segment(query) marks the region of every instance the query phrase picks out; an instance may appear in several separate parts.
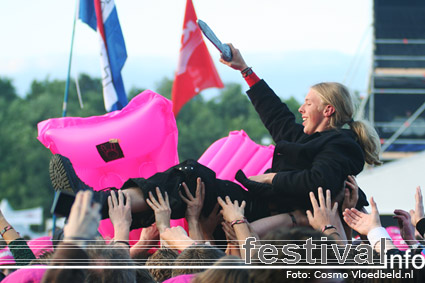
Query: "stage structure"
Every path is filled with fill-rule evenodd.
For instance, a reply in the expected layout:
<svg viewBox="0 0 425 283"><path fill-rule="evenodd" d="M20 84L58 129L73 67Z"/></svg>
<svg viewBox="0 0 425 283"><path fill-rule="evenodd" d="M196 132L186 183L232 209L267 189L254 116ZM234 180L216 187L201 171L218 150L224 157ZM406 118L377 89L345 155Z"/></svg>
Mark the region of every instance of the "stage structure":
<svg viewBox="0 0 425 283"><path fill-rule="evenodd" d="M382 145L383 159L393 159L398 155L425 150L425 7L425 0L374 0L374 39L373 64L370 78L368 95L363 101L360 113L375 127L381 139Z"/></svg>

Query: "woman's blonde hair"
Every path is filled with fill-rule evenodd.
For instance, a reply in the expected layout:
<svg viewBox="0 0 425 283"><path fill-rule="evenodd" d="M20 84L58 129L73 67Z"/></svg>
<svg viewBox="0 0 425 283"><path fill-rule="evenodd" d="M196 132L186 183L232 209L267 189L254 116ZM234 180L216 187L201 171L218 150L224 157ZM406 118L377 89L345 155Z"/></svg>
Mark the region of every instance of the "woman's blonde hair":
<svg viewBox="0 0 425 283"><path fill-rule="evenodd" d="M355 121L353 120L354 110L354 104L351 96L347 88L342 84L334 82L324 82L312 86L311 89L317 93L325 105L331 105L334 107L335 111L330 118L329 126L337 130L346 124L348 124L350 128L357 136L365 155L365 161L369 164L378 165L382 164L379 157L381 146L379 137L375 129L367 122L363 120Z"/></svg>

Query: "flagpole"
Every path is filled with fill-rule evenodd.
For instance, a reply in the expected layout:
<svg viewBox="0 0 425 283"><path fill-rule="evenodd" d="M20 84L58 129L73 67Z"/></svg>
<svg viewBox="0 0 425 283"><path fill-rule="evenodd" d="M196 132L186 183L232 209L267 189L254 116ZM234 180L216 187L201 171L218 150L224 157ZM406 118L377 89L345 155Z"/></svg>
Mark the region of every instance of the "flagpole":
<svg viewBox="0 0 425 283"><path fill-rule="evenodd" d="M71 42L70 54L68 64L67 78L66 83L64 95L63 108L62 117L66 117L67 113L67 105L69 93L70 76L71 70L72 57L73 51L75 32L76 22L78 10L79 0L76 0L76 6L74 16L72 33ZM53 214L52 219L52 236L54 235L56 228L56 222L57 218L55 214ZM55 199L58 193L55 189L55 193L54 197Z"/></svg>
<svg viewBox="0 0 425 283"><path fill-rule="evenodd" d="M76 0L76 6L74 16L72 33L71 44L68 66L67 78L66 83L64 96L63 109L62 117L66 117L67 111L67 105L69 93L70 75L71 71L71 67L73 50L76 23L77 15L79 0Z"/></svg>

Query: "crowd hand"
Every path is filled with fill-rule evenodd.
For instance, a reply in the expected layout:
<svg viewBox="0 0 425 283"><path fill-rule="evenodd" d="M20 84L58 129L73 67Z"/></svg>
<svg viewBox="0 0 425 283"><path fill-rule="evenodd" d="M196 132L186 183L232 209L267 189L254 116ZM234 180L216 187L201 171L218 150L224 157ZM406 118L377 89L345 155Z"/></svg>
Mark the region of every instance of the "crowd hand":
<svg viewBox="0 0 425 283"><path fill-rule="evenodd" d="M171 249L176 249L180 251L182 251L186 248L196 243L194 240L189 237L184 229L180 226L175 226L177 227L166 228L160 235L164 245Z"/></svg>
<svg viewBox="0 0 425 283"><path fill-rule="evenodd" d="M220 58L220 62L236 70L242 71L243 70L248 67L243 58L239 50L235 48L234 47L231 43L228 43L232 53L232 59L230 62L226 61L222 58Z"/></svg>
<svg viewBox="0 0 425 283"><path fill-rule="evenodd" d="M209 217L205 217L201 215L201 219L200 224L205 240L206 239L210 241L214 240L212 235L216 228L223 220L223 218L220 212L220 206L217 202L216 205L208 216Z"/></svg>
<svg viewBox="0 0 425 283"><path fill-rule="evenodd" d="M344 199L342 205L342 211L345 211L345 209L349 209L354 208L357 204L359 196L359 189L358 185L354 176L351 175L350 174L345 182L346 187L345 188L345 192Z"/></svg>
<svg viewBox="0 0 425 283"><path fill-rule="evenodd" d="M160 236L156 223L153 223L151 226L143 228L140 234L139 241L140 242L144 245L149 245L154 244L158 241L159 241Z"/></svg>
<svg viewBox="0 0 425 283"><path fill-rule="evenodd" d="M251 176L248 178L249 180L261 183L272 184L273 179L276 174L277 173L265 173L267 174L263 174Z"/></svg>
<svg viewBox="0 0 425 283"><path fill-rule="evenodd" d="M149 249L153 248L156 245L160 238L159 236L159 232L156 226L156 223L153 223L151 226L143 228L140 234L140 236L138 242L131 247L130 250L130 254L132 258L136 255L142 253L147 253Z"/></svg>
<svg viewBox="0 0 425 283"><path fill-rule="evenodd" d="M347 209L343 211L343 216L345 221L349 227L356 231L360 234L365 236L373 229L382 226L380 221L379 214L375 201L374 201L373 196L370 200L371 206L371 213L369 214L358 211L356 208Z"/></svg>
<svg viewBox="0 0 425 283"><path fill-rule="evenodd" d="M408 244L415 243L416 243L415 234L415 228L412 224L411 222L411 218L408 212L403 210L397 209L394 212L395 216L392 217L396 219L397 219L399 227L400 227L400 232L402 237Z"/></svg>
<svg viewBox="0 0 425 283"><path fill-rule="evenodd" d="M319 204L313 192L310 192L310 199L312 204L313 212L309 210L306 211L307 217L310 225L315 229L320 231L327 225L332 225L336 228L339 233L343 233L342 225L338 213L338 204L336 201L332 207L331 194L330 190L326 190L326 199L324 196L322 187L318 187L318 192Z"/></svg>
<svg viewBox="0 0 425 283"><path fill-rule="evenodd" d="M415 210L410 210L411 221L414 227L415 226L416 227L417 222L423 218L425 217L424 214L424 208L422 195L420 186L419 185L416 189L415 200Z"/></svg>
<svg viewBox="0 0 425 283"><path fill-rule="evenodd" d="M186 214L186 218L188 222L193 221L198 221L202 210L205 197L205 185L201 180L198 176L197 181L197 185L195 194L194 198L189 189L185 183L181 183L185 191L187 197L183 196L182 192L180 191L179 190L179 194L182 199L187 205Z"/></svg>
<svg viewBox="0 0 425 283"><path fill-rule="evenodd" d="M232 204L230 197L226 196L224 201L219 197L217 198L218 202L222 208L221 213L223 216L224 220L228 222L232 222L236 220L240 220L244 219L244 209L246 205L246 201L242 201L241 205L239 207L239 203L236 199Z"/></svg>
<svg viewBox="0 0 425 283"><path fill-rule="evenodd" d="M72 206L69 217L68 216L68 221L64 228L64 242L79 242L83 240L90 240L95 238L97 231L101 217L100 212L101 205L96 202L92 203L92 197L93 193L90 191L81 191L77 193L73 206Z"/></svg>
<svg viewBox="0 0 425 283"><path fill-rule="evenodd" d="M116 240L129 240L127 239L116 238L118 233L124 231L128 231L132 221L131 208L131 200L128 194L126 197L125 205L124 202L124 193L120 190L117 192L118 198L113 190L110 192L110 196L108 197L109 217L113 225Z"/></svg>
<svg viewBox="0 0 425 283"><path fill-rule="evenodd" d="M149 206L154 210L156 224L160 234L162 234L162 233L165 229L170 227L170 223L171 209L169 204L169 200L167 192L165 192L165 200L164 198L159 188L160 187L156 187L156 191L158 199L158 200L153 196L152 192L149 192L149 198L145 200Z"/></svg>

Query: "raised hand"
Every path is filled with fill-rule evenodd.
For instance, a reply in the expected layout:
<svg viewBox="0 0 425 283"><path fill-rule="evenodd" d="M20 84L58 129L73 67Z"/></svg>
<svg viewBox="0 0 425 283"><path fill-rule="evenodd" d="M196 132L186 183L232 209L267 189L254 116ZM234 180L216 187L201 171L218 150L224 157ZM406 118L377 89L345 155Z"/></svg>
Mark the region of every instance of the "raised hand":
<svg viewBox="0 0 425 283"><path fill-rule="evenodd" d="M118 198L113 190L109 193L111 194L108 198L109 213L109 217L113 225L114 229L114 240L121 240L128 241L129 228L131 224L132 220L131 209L131 200L128 194L126 197L125 205L124 203L124 193L120 190L117 192Z"/></svg>
<svg viewBox="0 0 425 283"><path fill-rule="evenodd" d="M92 204L92 198L93 192L86 190L88 191L81 191L77 193L74 203L72 206L68 220L68 221L64 228L64 241L73 241L90 240L94 238L97 234L97 230L101 217L100 212L101 204L94 202Z"/></svg>
<svg viewBox="0 0 425 283"><path fill-rule="evenodd" d="M156 226L156 223L153 223L151 226L143 228L140 235L139 240L131 247L130 252L131 257L133 258L140 254L147 254L150 249L156 246L160 238L159 236L159 232Z"/></svg>
<svg viewBox="0 0 425 283"><path fill-rule="evenodd" d="M180 190L179 194L183 201L187 204L186 215L186 219L189 221L193 220L198 221L200 216L201 210L202 210L205 197L205 185L201 180L198 176L197 181L197 185L195 194L195 198L193 196L185 183L181 183L185 191L187 197L184 197Z"/></svg>
<svg viewBox="0 0 425 283"><path fill-rule="evenodd" d="M161 234L161 240L165 241L165 243L164 243L168 248L175 249L182 251L186 248L196 243L194 240L189 237L184 229L180 226L175 226L177 227L166 228Z"/></svg>
<svg viewBox="0 0 425 283"><path fill-rule="evenodd" d="M159 188L157 186L156 191L156 192L158 199L159 200L156 199L152 193L153 192L149 192L149 198L146 199L147 204L154 210L156 223L158 229L161 235L165 228L169 228L170 226L170 222L171 210L169 202L169 200L167 192L165 192L165 200Z"/></svg>
<svg viewBox="0 0 425 283"><path fill-rule="evenodd" d="M408 243L416 242L415 235L415 228L412 224L411 222L411 218L408 212L403 210L398 209L394 211L395 216L392 217L396 219L397 219L399 227L400 227L400 232L403 239Z"/></svg>
<svg viewBox="0 0 425 283"><path fill-rule="evenodd" d="M362 235L366 235L373 229L377 227L381 227L382 226L380 221L379 214L375 201L374 201L373 196L370 200L371 206L371 213L367 214L359 211L355 208L347 209L343 212L344 219L347 224L351 228L355 230Z"/></svg>
<svg viewBox="0 0 425 283"><path fill-rule="evenodd" d="M237 220L241 220L244 219L244 209L246 205L246 201L242 201L241 205L239 207L239 203L236 199L232 204L230 197L226 196L224 201L219 197L217 198L218 202L222 208L221 212L225 221L230 222Z"/></svg>
<svg viewBox="0 0 425 283"><path fill-rule="evenodd" d="M319 186L318 191L319 204L317 201L315 196L313 192L310 192L310 198L312 205L313 209L313 213L309 210L306 211L307 216L309 223L313 228L317 230L321 230L324 226L329 225L336 226L340 224L338 213L338 205L337 201L332 207L331 199L331 195L330 190L326 190L326 200L323 194L323 189Z"/></svg>
<svg viewBox="0 0 425 283"><path fill-rule="evenodd" d="M349 175L345 183L346 186L345 191L344 200L342 204L342 211L345 211L345 209L350 209L355 207L358 201L359 195L358 193L359 189L355 177L351 175Z"/></svg>
<svg viewBox="0 0 425 283"><path fill-rule="evenodd" d="M417 222L423 218L425 217L424 214L424 210L423 199L422 195L421 188L419 185L416 189L415 198L415 209L409 211L411 217L411 221L414 226L416 227Z"/></svg>

